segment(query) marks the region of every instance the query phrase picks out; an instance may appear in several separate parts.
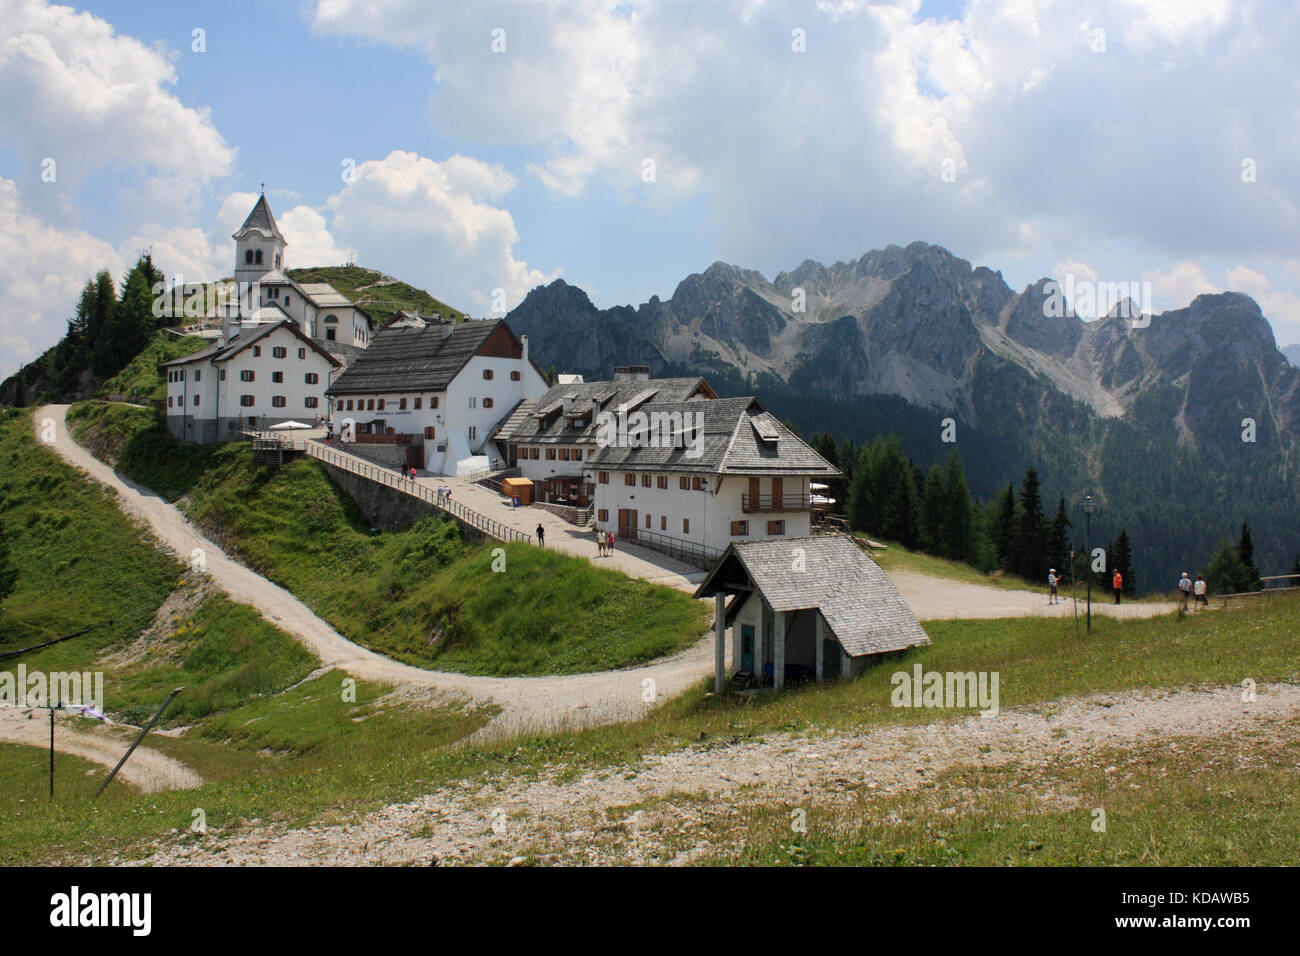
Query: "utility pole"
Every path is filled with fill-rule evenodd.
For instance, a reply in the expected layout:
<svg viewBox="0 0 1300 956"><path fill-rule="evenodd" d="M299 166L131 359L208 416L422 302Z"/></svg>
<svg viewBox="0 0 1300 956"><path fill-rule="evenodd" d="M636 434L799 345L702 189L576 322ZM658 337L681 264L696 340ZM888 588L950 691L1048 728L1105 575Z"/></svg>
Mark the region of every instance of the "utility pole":
<svg viewBox="0 0 1300 956"><path fill-rule="evenodd" d="M1086 495L1081 506L1085 516L1085 549L1087 560L1091 562L1090 533L1090 520L1092 515L1096 510L1096 503L1090 495ZM1092 575L1090 563L1088 569L1087 610L1087 633L1091 634L1091 605Z"/></svg>

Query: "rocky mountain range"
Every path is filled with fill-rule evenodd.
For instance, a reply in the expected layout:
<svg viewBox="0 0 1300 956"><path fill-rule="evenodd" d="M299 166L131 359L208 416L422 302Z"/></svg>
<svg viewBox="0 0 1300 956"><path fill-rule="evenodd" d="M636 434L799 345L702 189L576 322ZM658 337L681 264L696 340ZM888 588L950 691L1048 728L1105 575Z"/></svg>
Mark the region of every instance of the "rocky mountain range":
<svg viewBox="0 0 1300 956"><path fill-rule="evenodd" d="M1104 501L1103 527L1124 525L1153 573L1166 576L1203 557L1218 539L1251 521L1262 568L1284 562L1300 549L1300 372L1280 351L1255 300L1238 292L1199 296L1184 309L1144 315L1110 290L1098 289L1093 302L1113 296L1104 317L1088 320L1069 309L1055 280L1041 279L1016 293L997 272L956 257L941 247L919 242L865 253L860 259L827 266L809 260L774 277L720 262L682 280L668 299L598 310L582 290L559 280L533 290L507 318L517 332L528 335L538 364L603 378L615 364L649 364L654 374L704 373L724 393L754 392L775 412L794 421L807 436L817 430L861 442L881 432L897 431L914 458L925 464L947 455L940 422L952 417L976 494L989 497L1031 464L1040 469L1045 495L1091 493ZM1072 288L1075 303L1092 289Z"/></svg>

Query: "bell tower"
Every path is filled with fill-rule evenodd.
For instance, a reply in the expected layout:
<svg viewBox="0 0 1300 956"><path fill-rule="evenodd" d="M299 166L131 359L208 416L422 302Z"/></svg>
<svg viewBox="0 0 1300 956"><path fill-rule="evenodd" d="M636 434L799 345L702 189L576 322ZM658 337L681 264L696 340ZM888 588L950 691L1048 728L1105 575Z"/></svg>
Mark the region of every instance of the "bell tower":
<svg viewBox="0 0 1300 956"><path fill-rule="evenodd" d="M258 281L269 271L284 269L284 249L287 244L275 221L268 204L263 191L243 224L232 236L236 241L235 278L243 307L249 309L247 294L248 286ZM251 308L256 308L257 303L251 303Z"/></svg>

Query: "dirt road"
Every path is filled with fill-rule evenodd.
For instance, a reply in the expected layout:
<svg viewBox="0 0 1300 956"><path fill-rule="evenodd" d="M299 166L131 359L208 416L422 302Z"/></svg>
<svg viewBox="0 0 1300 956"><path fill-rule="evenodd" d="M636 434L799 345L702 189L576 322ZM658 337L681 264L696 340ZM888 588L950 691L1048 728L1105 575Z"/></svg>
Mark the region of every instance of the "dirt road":
<svg viewBox="0 0 1300 956"><path fill-rule="evenodd" d="M405 804L389 806L352 823L287 831L274 828L211 835L204 843L162 846L145 861L151 864L334 865L505 861L525 851L544 863L690 862L664 852L664 843L689 823L696 853L735 849L715 844L708 814L744 814L747 808L783 801L810 808L848 791L873 797L909 791L946 769L962 766L1047 766L1056 761L1085 759L1106 748L1281 729L1282 722L1300 713L1300 686L1283 684L1259 688L1255 702L1243 703L1240 688L1100 695L1054 701L1044 706L945 723L891 726L860 733L839 732L816 736L774 735L760 741L720 746L715 743L648 757L640 766L615 766L571 780L562 777L563 767L540 777L462 781ZM1069 805L1070 795L1056 794L1051 798Z"/></svg>
<svg viewBox="0 0 1300 956"><path fill-rule="evenodd" d="M203 782L200 776L180 762L143 745L138 747L116 777L113 786L119 781L131 784L147 794L172 789L188 789L200 786ZM125 735L108 730L74 729L72 717L57 715L54 738L56 751L76 756L111 769L125 753L134 734ZM0 709L0 742L20 744L46 749L50 741L48 712L6 707Z"/></svg>

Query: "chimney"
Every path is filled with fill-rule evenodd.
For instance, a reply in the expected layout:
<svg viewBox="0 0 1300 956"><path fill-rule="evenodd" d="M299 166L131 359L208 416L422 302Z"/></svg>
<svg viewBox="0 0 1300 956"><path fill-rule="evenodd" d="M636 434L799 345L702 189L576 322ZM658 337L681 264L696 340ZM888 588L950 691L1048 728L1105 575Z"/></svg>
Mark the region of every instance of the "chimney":
<svg viewBox="0 0 1300 956"><path fill-rule="evenodd" d="M616 382L641 381L648 381L650 378L650 371L648 366L642 365L626 366L614 367L612 380Z"/></svg>
<svg viewBox="0 0 1300 956"><path fill-rule="evenodd" d="M529 339L528 335L522 335L520 338L522 348L521 367L521 375L526 374L526 370L529 362Z"/></svg>

